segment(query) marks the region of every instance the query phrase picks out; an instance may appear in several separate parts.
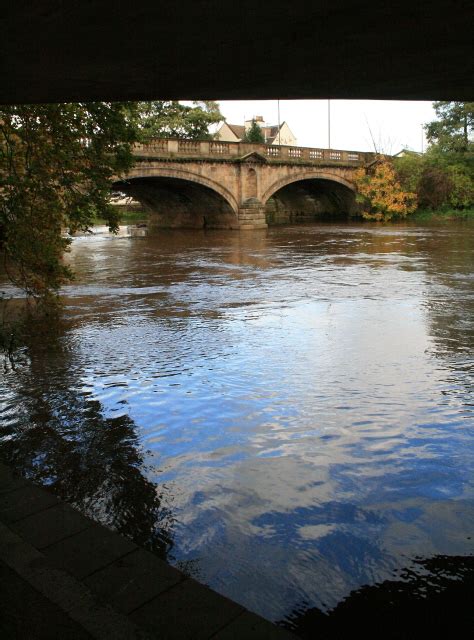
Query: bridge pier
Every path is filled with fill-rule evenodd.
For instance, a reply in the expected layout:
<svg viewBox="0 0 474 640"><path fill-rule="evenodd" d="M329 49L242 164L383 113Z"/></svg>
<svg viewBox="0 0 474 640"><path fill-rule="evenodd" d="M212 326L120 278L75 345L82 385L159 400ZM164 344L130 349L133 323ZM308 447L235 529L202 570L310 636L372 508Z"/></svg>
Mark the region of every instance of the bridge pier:
<svg viewBox="0 0 474 640"><path fill-rule="evenodd" d="M268 226L266 222L265 209L264 205L256 198L250 198L243 203L239 209L238 213L239 229L243 230L266 229Z"/></svg>

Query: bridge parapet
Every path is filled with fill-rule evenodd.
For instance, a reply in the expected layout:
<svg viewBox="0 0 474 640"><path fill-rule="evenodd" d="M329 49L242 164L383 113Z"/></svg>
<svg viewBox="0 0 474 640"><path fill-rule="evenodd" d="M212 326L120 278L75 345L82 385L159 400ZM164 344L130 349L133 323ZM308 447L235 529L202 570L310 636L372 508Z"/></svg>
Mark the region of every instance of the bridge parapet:
<svg viewBox="0 0 474 640"><path fill-rule="evenodd" d="M283 146L250 143L224 142L212 140L202 141L171 139L160 139L156 138L145 144L134 144L133 153L137 157L151 159L167 158L180 159L195 159L230 160L238 161L252 154L257 154L268 161L287 164L342 165L352 167L366 165L374 160L374 154L366 152L303 147Z"/></svg>

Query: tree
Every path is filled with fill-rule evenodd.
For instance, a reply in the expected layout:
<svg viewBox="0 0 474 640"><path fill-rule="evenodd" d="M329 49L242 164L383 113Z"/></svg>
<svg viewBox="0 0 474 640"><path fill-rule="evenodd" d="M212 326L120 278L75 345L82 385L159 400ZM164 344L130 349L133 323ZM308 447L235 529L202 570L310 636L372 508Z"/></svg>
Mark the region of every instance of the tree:
<svg viewBox="0 0 474 640"><path fill-rule="evenodd" d="M12 281L32 296L49 296L73 275L63 260L63 255L71 241L62 233L66 228L71 232L88 229L96 216L105 219L113 231L118 227L118 210L110 205L111 183L130 168L133 162L130 144L157 136L174 136L189 139L210 139L209 125L223 120L218 104L212 101L196 102L190 107L175 101L156 101L129 103L90 103L0 106L0 250Z"/></svg>
<svg viewBox="0 0 474 640"><path fill-rule="evenodd" d="M457 158L455 154L441 153L439 149L433 147L424 156L410 157L407 153L404 157L395 159L396 172L403 189L416 192L419 206L423 208L437 210L447 207L455 209L467 209L473 206L474 200L474 176L473 167L467 162Z"/></svg>
<svg viewBox="0 0 474 640"><path fill-rule="evenodd" d="M418 201L421 208L428 208L434 210L440 209L447 201L453 189L453 184L446 172L442 168L428 165L424 169L418 181L417 187Z"/></svg>
<svg viewBox="0 0 474 640"><path fill-rule="evenodd" d="M358 191L356 199L362 206L362 214L364 218L380 221L388 221L394 216L405 216L416 209L416 194L404 191L397 178L394 167L392 162L384 158L380 158L368 169L362 168L357 171L354 178Z"/></svg>
<svg viewBox="0 0 474 640"><path fill-rule="evenodd" d="M474 126L474 102L459 102L440 101L432 103L438 119L430 123L425 126L427 137L430 143L434 145L438 145L439 149L444 152L465 153L474 151L474 142L473 138Z"/></svg>
<svg viewBox="0 0 474 640"><path fill-rule="evenodd" d="M195 101L192 107L176 101L154 101L150 102L141 102L137 103L136 119L135 123L141 140L145 142L151 138L164 138L168 137L195 140L204 140L213 138L209 131L209 126L220 122L224 120L217 103L213 101Z"/></svg>
<svg viewBox="0 0 474 640"><path fill-rule="evenodd" d="M265 139L262 131L260 127L253 118L250 128L246 131L242 140L243 142L252 143L265 143Z"/></svg>
<svg viewBox="0 0 474 640"><path fill-rule="evenodd" d="M129 169L133 161L130 145L137 139L135 124L136 108L133 104L100 102L94 103L0 106L0 252L4 255L6 267L12 281L32 296L48 296L59 288L64 281L71 277L71 272L63 260L63 254L71 241L62 233L66 228L71 232L88 229L96 215L108 221L111 230L117 229L118 215L109 203L112 180Z"/></svg>
<svg viewBox="0 0 474 640"><path fill-rule="evenodd" d="M426 164L426 156L409 150L404 150L403 154L394 158L393 162L397 177L402 185L403 189L413 192L417 192L417 186Z"/></svg>
<svg viewBox="0 0 474 640"><path fill-rule="evenodd" d="M474 203L474 173L472 165L470 166L465 163L453 163L446 167L446 171L449 179L452 185L452 189L449 195L448 201L451 206L456 209L466 209L472 207Z"/></svg>

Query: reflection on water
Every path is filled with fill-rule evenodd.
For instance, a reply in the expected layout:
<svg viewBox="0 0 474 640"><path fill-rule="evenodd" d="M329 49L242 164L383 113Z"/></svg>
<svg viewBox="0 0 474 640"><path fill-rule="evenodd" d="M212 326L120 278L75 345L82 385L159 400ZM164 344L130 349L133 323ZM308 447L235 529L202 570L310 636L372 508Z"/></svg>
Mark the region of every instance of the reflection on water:
<svg viewBox="0 0 474 640"><path fill-rule="evenodd" d="M474 308L474 227L466 225L443 227L315 225L274 229L257 233L174 231L143 237L96 235L74 239L71 257L78 279L64 290L64 318L48 332L33 330L24 349L25 363L2 378L1 454L29 475L54 486L60 494L100 520L162 553L219 591L271 619L296 621L307 611L335 609L352 592L399 580L401 569L429 577L434 570L420 559L471 555L474 514L472 457Z"/></svg>
<svg viewBox="0 0 474 640"><path fill-rule="evenodd" d="M83 393L80 381L75 376L74 352L64 335L68 331L60 323L46 326L44 321L40 327L34 327L27 339L27 360L9 376L10 384L2 403L2 454L11 460L24 474L38 482L51 486L61 498L73 504L89 516L100 521L163 556L171 546L172 515L164 506L163 490L147 480L143 472L145 462L135 423L125 414L108 417L103 416L102 405L91 394Z"/></svg>

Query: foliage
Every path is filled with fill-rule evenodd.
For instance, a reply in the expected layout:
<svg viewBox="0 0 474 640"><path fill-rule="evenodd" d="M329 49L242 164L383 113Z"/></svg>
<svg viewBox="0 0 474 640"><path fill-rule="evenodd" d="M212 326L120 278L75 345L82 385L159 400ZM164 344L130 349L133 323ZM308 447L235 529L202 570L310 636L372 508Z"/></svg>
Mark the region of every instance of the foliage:
<svg viewBox="0 0 474 640"><path fill-rule="evenodd" d="M113 231L117 227L120 210L110 205L110 193L113 179L126 172L132 165L131 143L139 140L144 141L155 136L173 136L191 139L209 138L208 126L223 119L216 102L208 101L186 106L174 100L148 103L91 103L0 106L0 251L6 259L6 266L12 281L32 296L49 296L72 276L62 257L70 242L63 231L85 230L97 219L104 219Z"/></svg>
<svg viewBox="0 0 474 640"><path fill-rule="evenodd" d="M147 219L147 214L144 210L140 209L129 209L121 207L117 207L120 223L136 223L141 222L146 223ZM107 224L105 220L99 217L94 219L94 224L98 224L100 225Z"/></svg>
<svg viewBox="0 0 474 640"><path fill-rule="evenodd" d="M448 200L450 195L453 190L453 185L446 171L438 167L428 165L423 170L417 184L417 192L419 205L423 208L438 209L442 207Z"/></svg>
<svg viewBox="0 0 474 640"><path fill-rule="evenodd" d="M417 222L424 222L429 221L444 222L448 223L454 220L470 220L474 221L474 208L464 209L455 209L444 206L436 211L418 208L414 213L410 215L410 220Z"/></svg>
<svg viewBox="0 0 474 640"><path fill-rule="evenodd" d="M435 102L434 106L438 119L425 127L430 143L427 153L422 156L406 151L403 156L394 160L397 174L403 187L417 193L420 207L435 210L444 208L461 210L471 208L474 203L474 145L473 140L474 118L474 103L452 102Z"/></svg>
<svg viewBox="0 0 474 640"><path fill-rule="evenodd" d="M448 198L448 204L457 209L466 209L472 207L474 203L474 174L472 167L460 163L456 164L451 164L445 168L449 179L452 185L452 189Z"/></svg>
<svg viewBox="0 0 474 640"><path fill-rule="evenodd" d="M442 154L437 151L431 150L426 155L416 159L403 157L394 161L397 175L403 188L416 192L420 208L439 209L443 207L450 207L456 209L464 209L472 207L474 203L474 172L470 164L459 160L451 154Z"/></svg>
<svg viewBox="0 0 474 640"><path fill-rule="evenodd" d="M395 170L398 178L403 188L412 192L417 192L417 186L425 166L425 156L418 153L407 150L405 150L401 156L395 157L393 161Z"/></svg>
<svg viewBox="0 0 474 640"><path fill-rule="evenodd" d="M192 107L182 104L178 101L154 101L150 102L136 102L136 114L135 123L140 139L144 142L154 137L163 138L175 138L199 140L211 139L212 137L208 130L210 125L219 123L224 120L217 103L213 101L195 101Z"/></svg>
<svg viewBox="0 0 474 640"><path fill-rule="evenodd" d="M252 120L252 123L248 130L247 129L242 139L243 142L252 143L265 143L265 139L262 131L260 127L255 120Z"/></svg>
<svg viewBox="0 0 474 640"><path fill-rule="evenodd" d="M426 125L425 128L428 140L433 145L437 145L442 152L452 152L459 153L474 152L474 146L473 136L474 128L474 102L458 102L440 101L433 103L434 108L438 119Z"/></svg>
<svg viewBox="0 0 474 640"><path fill-rule="evenodd" d="M356 199L362 206L362 214L364 218L380 221L388 221L394 216L403 217L416 209L416 194L404 190L398 179L392 162L382 157L377 159L375 163L368 169L361 168L356 173L354 179L358 192Z"/></svg>
<svg viewBox="0 0 474 640"><path fill-rule="evenodd" d="M136 108L128 103L95 103L0 106L0 249L6 260L6 266L12 281L32 296L48 296L72 275L62 258L70 242L63 232L65 228L71 232L88 229L96 215L105 218L113 231L117 225L117 212L109 203L112 180L130 167L132 163L130 144L137 139L133 122Z"/></svg>

